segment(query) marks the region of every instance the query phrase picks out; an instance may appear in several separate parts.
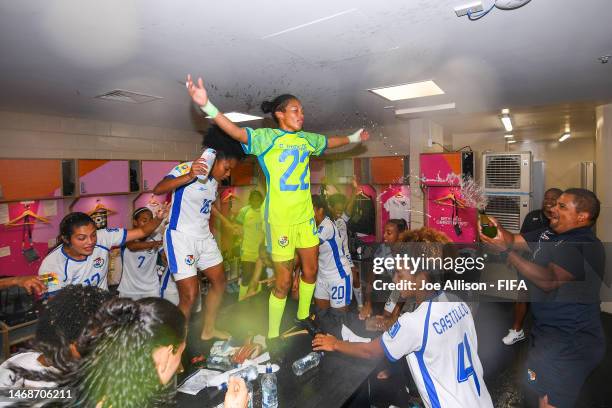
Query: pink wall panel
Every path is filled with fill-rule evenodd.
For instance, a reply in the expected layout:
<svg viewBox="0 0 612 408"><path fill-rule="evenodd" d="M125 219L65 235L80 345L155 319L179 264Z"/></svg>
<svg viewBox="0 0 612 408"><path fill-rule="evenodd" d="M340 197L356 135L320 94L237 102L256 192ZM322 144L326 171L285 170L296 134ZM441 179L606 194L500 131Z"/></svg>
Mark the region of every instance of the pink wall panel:
<svg viewBox="0 0 612 408"><path fill-rule="evenodd" d="M131 199L126 195L118 195L114 196L85 197L78 200L71 210L74 212L83 212L88 213L96 207L98 199L106 207L116 212L108 217L108 227L113 228L117 227L122 228L128 227L131 228Z"/></svg>
<svg viewBox="0 0 612 408"><path fill-rule="evenodd" d="M180 163L177 161L142 161L142 169L143 191L151 191L159 181L161 181L173 168Z"/></svg>
<svg viewBox="0 0 612 408"><path fill-rule="evenodd" d="M54 240L58 234L59 228L59 224L64 214L64 200L46 200L47 208L55 207L56 211L56 215L45 214L43 210L43 206L40 201L34 201L30 206L30 210L37 214L45 217L50 221L48 224L42 223L37 223L32 226L32 238L34 243L34 247L41 259L29 264L22 253L22 244L24 237L23 226L9 227L0 224L0 248L10 247L10 255L5 257L0 257L0 276L25 275L30 275L37 274L40 263L49 250L49 240ZM8 203L9 215L9 219L15 218L22 214L25 209L25 205L21 203ZM25 247L30 247L28 242Z"/></svg>
<svg viewBox="0 0 612 408"><path fill-rule="evenodd" d="M126 160L118 160L114 161L109 161L101 166L82 176L79 180L81 188L81 194L99 194L123 192L129 192L129 162Z"/></svg>
<svg viewBox="0 0 612 408"><path fill-rule="evenodd" d="M445 233L453 242L468 243L476 242L477 236L477 212L475 208L458 208L458 214L453 215L454 207L450 204L450 200L446 200L440 203L434 201L444 197L451 193L460 198L460 187L441 186L443 187L428 187L426 197L426 210L425 225ZM461 229L461 235L456 234L454 224L458 223Z"/></svg>

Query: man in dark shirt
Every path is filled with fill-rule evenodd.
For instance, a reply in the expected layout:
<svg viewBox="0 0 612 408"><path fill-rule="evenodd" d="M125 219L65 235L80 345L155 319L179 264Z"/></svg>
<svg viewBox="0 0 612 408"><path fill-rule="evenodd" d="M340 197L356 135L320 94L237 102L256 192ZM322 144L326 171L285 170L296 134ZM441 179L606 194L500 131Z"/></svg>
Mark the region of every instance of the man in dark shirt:
<svg viewBox="0 0 612 408"><path fill-rule="evenodd" d="M555 188L550 188L545 192L542 204L541 209L534 210L528 213L523 221L520 231L521 235L527 233L534 231L539 231L549 227L550 219L552 216L552 210L555 206L557 200L562 193L562 190ZM514 318L513 325L506 336L502 340L503 344L510 345L526 339L523 328L523 324L527 313L528 302L514 302Z"/></svg>
<svg viewBox="0 0 612 408"><path fill-rule="evenodd" d="M531 332L526 374L528 385L538 393L540 407L573 407L586 377L601 361L605 352L605 341L600 318L600 288L605 268L605 254L603 246L591 229L599 216L600 203L593 192L583 189L568 189L561 195L552 211L549 228L520 235L513 234L505 230L493 219L498 229L498 235L494 238L489 238L481 234L481 240L496 249L508 254L508 261L528 280L534 326ZM529 256L525 258L518 251L528 252Z"/></svg>

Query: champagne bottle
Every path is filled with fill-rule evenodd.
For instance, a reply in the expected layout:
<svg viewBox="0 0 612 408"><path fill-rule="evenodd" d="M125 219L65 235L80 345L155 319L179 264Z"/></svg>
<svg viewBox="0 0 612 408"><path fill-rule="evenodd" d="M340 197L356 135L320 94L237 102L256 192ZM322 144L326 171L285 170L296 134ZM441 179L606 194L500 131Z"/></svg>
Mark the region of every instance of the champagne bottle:
<svg viewBox="0 0 612 408"><path fill-rule="evenodd" d="M497 227L495 226L484 212L481 212L479 216L480 218L481 229L482 233L488 237L493 238L497 235Z"/></svg>

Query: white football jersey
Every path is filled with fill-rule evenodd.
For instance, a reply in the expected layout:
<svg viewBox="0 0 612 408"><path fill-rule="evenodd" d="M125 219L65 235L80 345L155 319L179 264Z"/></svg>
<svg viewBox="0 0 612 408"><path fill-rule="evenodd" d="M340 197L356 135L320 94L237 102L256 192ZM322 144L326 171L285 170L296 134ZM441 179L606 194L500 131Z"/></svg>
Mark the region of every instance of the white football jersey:
<svg viewBox="0 0 612 408"><path fill-rule="evenodd" d="M124 245L121 249L123 271L118 290L122 296L127 297L143 295L150 296L159 296L160 285L156 265L159 248L139 251L131 251ZM146 241L161 241L161 235L150 237Z"/></svg>
<svg viewBox="0 0 612 408"><path fill-rule="evenodd" d="M318 275L322 277L341 278L351 274L350 262L345 253L342 243L342 239L338 231L336 225L327 216L318 227L318 234L320 242L319 249L318 268Z"/></svg>
<svg viewBox="0 0 612 408"><path fill-rule="evenodd" d="M82 260L77 260L68 256L65 252L63 243L46 256L42 262L38 274L41 275L49 273L54 273L57 277L58 283L50 282L48 285L48 292L51 293L71 284L77 284L97 286L104 290L108 290L107 280L110 248L117 246L124 245L127 234L127 230L119 228L112 229L102 229L97 231L97 243L92 254Z"/></svg>
<svg viewBox="0 0 612 408"><path fill-rule="evenodd" d="M383 206L385 210L389 213L389 219L404 219L409 225L410 221L410 202L409 198L402 196L393 196L386 201Z"/></svg>
<svg viewBox="0 0 612 408"><path fill-rule="evenodd" d="M209 226L210 216L213 204L217 198L217 191L218 183L214 178L210 177L204 182L197 178L193 181L180 187L173 191L170 212L168 228L171 230L176 230L197 238L207 238L212 237ZM166 177L175 178L190 172L192 162L186 162L175 167Z"/></svg>
<svg viewBox="0 0 612 408"><path fill-rule="evenodd" d="M350 255L348 237L348 226L347 224L350 218L347 214L343 213L341 217L340 217L334 221L340 236L342 240L342 245L345 254L349 261L351 267L354 266Z"/></svg>
<svg viewBox="0 0 612 408"><path fill-rule="evenodd" d="M483 368L478 356L478 345L476 332L471 312L467 305L454 297L441 293L435 298L421 303L414 312L404 313L398 320L381 338L381 344L389 361L396 361L405 356L421 397L427 407L494 407L483 378Z"/></svg>

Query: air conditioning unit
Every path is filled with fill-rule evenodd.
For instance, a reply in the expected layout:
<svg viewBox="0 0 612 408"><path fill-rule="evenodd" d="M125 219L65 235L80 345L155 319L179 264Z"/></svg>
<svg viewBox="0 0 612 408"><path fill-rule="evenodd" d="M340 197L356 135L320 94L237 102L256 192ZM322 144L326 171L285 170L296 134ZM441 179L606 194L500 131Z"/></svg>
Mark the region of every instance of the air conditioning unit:
<svg viewBox="0 0 612 408"><path fill-rule="evenodd" d="M514 233L519 233L521 225L527 214L531 211L532 203L532 199L530 195L519 194L487 193L488 203L485 210L486 214L495 217L501 224L504 228Z"/></svg>
<svg viewBox="0 0 612 408"><path fill-rule="evenodd" d="M500 221L502 226L512 232L518 233L525 217L532 207L532 159L531 152L502 153L484 153L482 157L483 161L482 170L482 181L484 190L489 200L487 207L485 211Z"/></svg>
<svg viewBox="0 0 612 408"><path fill-rule="evenodd" d="M531 152L519 152L515 153L483 153L482 178L484 185L485 192L508 192L528 194L532 193L531 182L531 171L532 159Z"/></svg>

